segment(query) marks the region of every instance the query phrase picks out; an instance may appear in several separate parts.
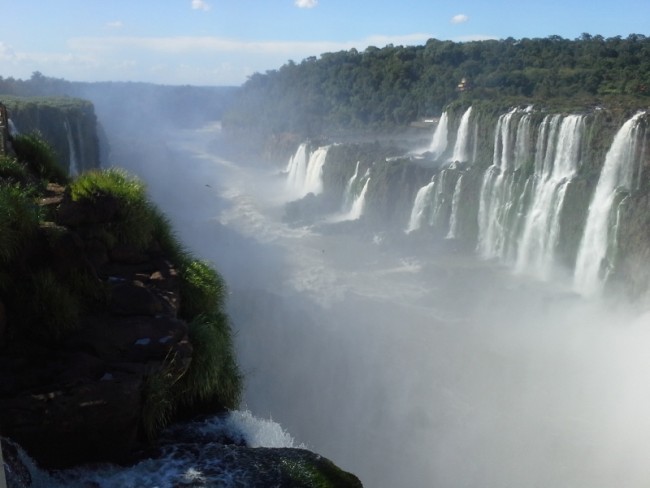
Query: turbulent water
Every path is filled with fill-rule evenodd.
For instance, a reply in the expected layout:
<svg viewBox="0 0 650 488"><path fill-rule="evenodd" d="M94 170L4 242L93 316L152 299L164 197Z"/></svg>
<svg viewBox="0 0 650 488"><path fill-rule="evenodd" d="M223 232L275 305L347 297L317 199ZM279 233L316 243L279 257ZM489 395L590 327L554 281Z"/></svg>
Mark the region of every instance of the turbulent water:
<svg viewBox="0 0 650 488"><path fill-rule="evenodd" d="M639 129L639 120L645 113L641 111L624 124L618 132L606 156L605 161L592 202L589 207L586 228L579 248L574 277L575 289L585 294L592 295L601 291L603 282L607 275L609 266L605 263L609 247L611 252L610 240L615 231L612 224L615 219L612 215L612 210L617 197L617 192L631 190L634 175L637 169L637 133Z"/></svg>
<svg viewBox="0 0 650 488"><path fill-rule="evenodd" d="M246 405L253 413L277 420L299 441L360 476L368 487L543 486L642 487L650 477L645 455L650 447L650 397L644 372L650 368L648 319L624 310L581 300L567 289L514 275L508 270L468 256L437 255L425 248L395 245L396 236L324 234L312 228L290 228L281 222L285 183L262 170L234 165L199 147L200 138L185 136L185 150L195 154L195 175L187 174L188 184L204 189L184 198L201 198L191 214L174 205L183 236L194 233L193 247L223 270L231 286L230 309L236 325L239 357L247 376Z"/></svg>

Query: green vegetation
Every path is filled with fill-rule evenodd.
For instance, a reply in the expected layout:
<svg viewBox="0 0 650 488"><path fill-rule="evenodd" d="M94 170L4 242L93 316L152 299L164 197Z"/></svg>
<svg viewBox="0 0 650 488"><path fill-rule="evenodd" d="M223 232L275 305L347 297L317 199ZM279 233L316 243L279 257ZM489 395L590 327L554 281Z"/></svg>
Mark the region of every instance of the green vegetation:
<svg viewBox="0 0 650 488"><path fill-rule="evenodd" d="M86 172L70 184L71 199L76 202L86 202L95 204L99 202L113 199L117 201L117 214L111 222L97 224L115 238L118 243L131 245L141 250L145 249L152 243L155 221L151 218L152 212L152 206L147 197L145 185L140 181L130 176L122 169L114 168L102 171L98 170Z"/></svg>
<svg viewBox="0 0 650 488"><path fill-rule="evenodd" d="M38 132L26 135L20 135L14 138L13 145L19 160L25 162L28 166L31 172L38 178L59 183L66 183L68 178L66 173L57 161L56 155L50 146Z"/></svg>
<svg viewBox="0 0 650 488"><path fill-rule="evenodd" d="M276 70L254 75L246 82L234 106L224 119L224 126L233 129L248 127L270 133L295 132L309 137L344 129L382 129L399 127L419 119L439 114L448 103L457 100L467 105L483 100L523 103L552 104L556 106L580 104L583 108L603 103L641 105L650 104L650 39L642 35L608 38L584 34L578 39L570 40L555 36L539 39L509 39L459 43L431 39L423 46L390 46L380 49L371 46L361 53L354 49L307 58L300 63L290 62ZM467 79L469 89L462 91L457 87L463 78Z"/></svg>
<svg viewBox="0 0 650 488"><path fill-rule="evenodd" d="M190 324L189 335L193 350L189 368L180 365L176 356L171 352L162 370L153 371L145 378L142 423L144 435L150 440L177 415L212 409L235 408L239 401L243 381L234 357L230 323L224 311L226 287L222 277L205 262L195 259L181 244L173 232L169 221L148 198L144 184L121 169L85 172L69 184L62 204L74 205L81 216L70 227L43 220L50 217L37 203L46 193L46 180L65 182L49 146L37 134L18 137L14 143L19 158L0 157L0 299L6 308L9 319L6 338L13 344L40 344L45 347L55 346L82 326L85 314L100 315L107 313L110 300L110 286L100 279L85 257L76 255L76 248L92 241L100 243L109 253L118 246L125 246L141 253L165 256L177 269L180 301L179 316Z"/></svg>

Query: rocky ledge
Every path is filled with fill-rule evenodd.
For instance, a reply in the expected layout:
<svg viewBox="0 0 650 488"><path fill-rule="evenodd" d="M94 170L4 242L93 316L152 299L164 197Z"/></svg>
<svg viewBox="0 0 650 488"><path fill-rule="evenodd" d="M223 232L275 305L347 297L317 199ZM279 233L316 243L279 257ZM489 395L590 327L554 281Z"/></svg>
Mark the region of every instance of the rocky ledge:
<svg viewBox="0 0 650 488"><path fill-rule="evenodd" d="M193 347L188 335L188 324L178 316L181 303L178 272L155 241L145 251L126 245L108 246L87 229L110 224L119 208L111 197L98 198L91 207L85 202L74 202L65 187L50 184L41 202L42 214L52 216L51 221L41 221L37 234L22 255L25 263L46 262L60 271L81 270L106 289L105 303L98 309L84 310L76 329L59 340L16 340L11 327L10 307L0 299L0 433L16 442L40 465L48 469L59 469L92 462L137 463L133 453L164 460L171 445L147 439L143 413L152 396L146 394L149 379L160 373L181 377L192 363ZM244 476L245 486L362 486L357 478L342 471L320 456L303 450L252 449L245 446L211 442L184 450L198 459L221 457ZM17 488L31 486L30 471L14 442L3 442L10 487Z"/></svg>

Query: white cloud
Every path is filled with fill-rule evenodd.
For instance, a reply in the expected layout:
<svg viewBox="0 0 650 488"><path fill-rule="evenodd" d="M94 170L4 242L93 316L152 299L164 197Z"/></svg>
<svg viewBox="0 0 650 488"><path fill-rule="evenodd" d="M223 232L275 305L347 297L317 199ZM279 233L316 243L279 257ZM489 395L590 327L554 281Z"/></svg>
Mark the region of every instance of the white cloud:
<svg viewBox="0 0 650 488"><path fill-rule="evenodd" d="M464 23L468 21L469 19L468 15L462 14L457 14L451 18L451 23L456 24Z"/></svg>
<svg viewBox="0 0 650 488"><path fill-rule="evenodd" d="M207 11L211 9L211 6L204 0L192 0L191 5L192 9L196 10L200 10Z"/></svg>
<svg viewBox="0 0 650 488"><path fill-rule="evenodd" d="M317 6L318 4L318 0L295 0L294 3L298 8L313 8Z"/></svg>
<svg viewBox="0 0 650 488"><path fill-rule="evenodd" d="M106 27L112 29L121 29L124 25L122 21L116 20L118 21L114 21L108 22L106 23Z"/></svg>

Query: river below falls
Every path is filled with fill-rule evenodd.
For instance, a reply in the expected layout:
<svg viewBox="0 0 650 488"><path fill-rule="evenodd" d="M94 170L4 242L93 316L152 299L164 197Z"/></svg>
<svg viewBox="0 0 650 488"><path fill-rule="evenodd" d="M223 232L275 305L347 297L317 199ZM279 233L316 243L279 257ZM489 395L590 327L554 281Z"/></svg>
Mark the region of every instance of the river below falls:
<svg viewBox="0 0 650 488"><path fill-rule="evenodd" d="M247 379L243 406L254 414L280 423L297 441L358 475L366 487L642 487L650 481L650 314L609 302L585 301L557 283L545 283L514 274L509 268L466 255L442 254L377 231L334 231L326 226L292 228L281 221L287 190L279 170L260 165L239 165L220 157L214 142L214 127L177 134L157 153L151 148L150 159L124 165L147 180L152 196L171 217L180 236L196 254L213 262L230 284L229 309L235 329L238 358Z"/></svg>

